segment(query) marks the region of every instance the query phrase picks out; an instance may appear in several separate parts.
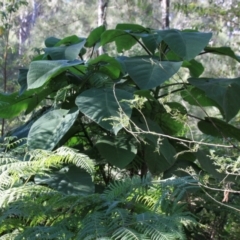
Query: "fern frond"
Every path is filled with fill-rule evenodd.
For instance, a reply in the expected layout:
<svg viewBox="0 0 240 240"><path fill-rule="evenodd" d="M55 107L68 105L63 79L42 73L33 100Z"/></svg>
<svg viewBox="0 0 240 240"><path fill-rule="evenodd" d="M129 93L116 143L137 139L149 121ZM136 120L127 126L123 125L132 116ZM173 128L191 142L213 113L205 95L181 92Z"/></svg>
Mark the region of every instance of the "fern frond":
<svg viewBox="0 0 240 240"><path fill-rule="evenodd" d="M82 224L82 226L77 236L77 239L96 239L104 237L107 237L107 232L108 230L106 225L104 224L106 219L102 213L100 212L94 212L86 217L83 221Z"/></svg>
<svg viewBox="0 0 240 240"><path fill-rule="evenodd" d="M36 226L38 227L26 228L22 233L18 234L15 238L15 240L26 240L30 239L47 240L59 239L60 240L73 239L71 238L75 235L69 231L69 230L62 226L63 227L57 226L58 227Z"/></svg>
<svg viewBox="0 0 240 240"><path fill-rule="evenodd" d="M150 238L146 238L146 236L142 234L141 234L135 230L130 228L131 227L120 227L115 231L114 231L112 235L112 239L127 240L139 240L148 239Z"/></svg>
<svg viewBox="0 0 240 240"><path fill-rule="evenodd" d="M46 167L56 167L66 163L67 164L71 163L85 170L91 175L93 175L94 171L94 165L95 167L94 161L87 156L87 155L80 153L77 152L77 151L67 147L63 146L52 152L44 150L36 149L28 152L27 156L26 154L26 160L29 156L29 161L33 161L34 160L39 162Z"/></svg>

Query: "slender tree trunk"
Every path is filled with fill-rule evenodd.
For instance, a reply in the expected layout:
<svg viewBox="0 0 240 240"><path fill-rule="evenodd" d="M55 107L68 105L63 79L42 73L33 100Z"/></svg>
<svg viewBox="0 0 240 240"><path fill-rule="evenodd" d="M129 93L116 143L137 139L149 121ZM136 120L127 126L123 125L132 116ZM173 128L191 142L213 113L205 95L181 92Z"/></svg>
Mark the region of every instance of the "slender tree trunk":
<svg viewBox="0 0 240 240"><path fill-rule="evenodd" d="M98 26L104 25L107 26L106 15L107 17L107 8L109 1L110 0L98 0ZM104 50L101 46L98 50L98 54L100 55L104 53Z"/></svg>
<svg viewBox="0 0 240 240"><path fill-rule="evenodd" d="M162 29L169 29L170 25L169 15L170 1L171 0L158 0L160 1L162 16Z"/></svg>

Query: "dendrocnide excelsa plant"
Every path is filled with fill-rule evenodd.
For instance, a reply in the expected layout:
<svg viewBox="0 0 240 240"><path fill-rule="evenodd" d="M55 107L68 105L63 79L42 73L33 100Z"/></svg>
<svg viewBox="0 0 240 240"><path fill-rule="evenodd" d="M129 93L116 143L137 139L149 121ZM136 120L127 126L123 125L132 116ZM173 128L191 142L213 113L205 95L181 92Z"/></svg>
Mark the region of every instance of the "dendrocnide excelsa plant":
<svg viewBox="0 0 240 240"><path fill-rule="evenodd" d="M162 233L176 240L176 234L183 239L185 230L179 220L188 211L180 206L192 196L191 191L179 198L175 195L166 195L166 199L170 201L169 210L161 212L162 206L154 212L152 208L160 200L155 198L151 206L144 200L136 210L128 207L133 202L137 204L134 186L122 194L127 202L122 203L122 195L111 203L107 203L106 188L116 181L126 178L125 182L120 181L119 186L136 178L142 184L149 173L155 178L167 179L173 175L184 178L188 175L179 169L191 168L198 174L203 171L215 179L232 180L224 174L219 174L204 149L209 148L234 149L239 145L232 142L239 140L239 129L230 122L239 112L239 101L231 101L238 98L239 78L229 79L199 78L204 71L204 65L197 60L204 54L215 54L228 56L238 61L238 57L227 47L207 47L212 33L204 33L193 30L180 31L175 29L157 30L134 24L118 24L115 29L106 30L104 25L94 29L87 38L74 35L61 39L53 37L47 38L42 54L35 57L27 69L21 69L18 80L21 87L20 91L9 95L0 94L0 118L13 118L23 113L32 115L26 123L8 133L8 136L14 136L19 140L25 137L26 141L25 149L26 155L12 163L6 162L10 169L5 172L6 164L2 161L2 177L6 182L6 190L4 184L2 191L13 192L18 191L23 198L6 204L2 210L2 220L7 224L10 219L19 224L16 231L14 227L10 229L20 237L24 234L48 234L47 239L60 239L60 235L66 238L74 238L78 234L83 239L95 239L92 231L84 229L94 218L97 222L97 232L105 232L106 228L112 230L101 237L119 239L132 236L155 239L157 233L150 230L153 217L162 221L172 221L171 228L157 226L159 239ZM199 132L218 138L217 144L198 140ZM117 47L100 55L96 54L98 47L103 45L105 50L112 42ZM205 107L213 107L219 111L219 117L211 116L205 111ZM138 225L135 221L141 222L142 215L151 222L147 227ZM37 189L35 198L21 193L26 186L28 193ZM205 116L201 118L190 109L199 108ZM18 209L27 202L32 212ZM149 184L140 198L145 198L151 189ZM179 207L180 218L172 211ZM188 78L182 78L184 70L188 70ZM191 128L194 123L197 131L193 132ZM195 212L195 207L191 204L191 211ZM19 142L16 149L24 146ZM83 215L84 221L76 220ZM34 209L38 209L38 216L34 217L36 213ZM164 192L160 192L158 197L162 197ZM94 209L91 216L89 209ZM103 219L107 213L109 218Z"/></svg>

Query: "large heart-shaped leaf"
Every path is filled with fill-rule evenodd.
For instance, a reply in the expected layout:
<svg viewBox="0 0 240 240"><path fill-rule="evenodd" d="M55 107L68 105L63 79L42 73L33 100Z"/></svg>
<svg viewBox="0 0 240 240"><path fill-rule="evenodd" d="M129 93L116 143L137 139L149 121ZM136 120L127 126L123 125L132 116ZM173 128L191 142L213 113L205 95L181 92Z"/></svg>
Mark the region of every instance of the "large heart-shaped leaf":
<svg viewBox="0 0 240 240"><path fill-rule="evenodd" d="M159 34L161 39L169 46L169 48L184 60L190 60L197 56L204 48L208 43L212 36L212 33L205 33L193 31L181 31L173 29L168 29L170 30L162 30L158 31L158 35Z"/></svg>
<svg viewBox="0 0 240 240"><path fill-rule="evenodd" d="M148 133L150 134L146 134L142 135L147 138L147 142L145 146L144 147L144 157L148 167L151 173L156 174L162 173L163 172L168 169L173 165L176 160L175 156L176 152L174 148L169 142L167 138L161 138L160 135L164 133L163 132L161 128L154 122L149 119L146 119L147 123L143 120L141 124L139 121L134 121L137 126L143 130L152 132L160 134L159 135L159 137L154 134Z"/></svg>
<svg viewBox="0 0 240 240"><path fill-rule="evenodd" d="M50 56L52 60L72 60L70 61L77 59L79 54L81 50L84 46L86 41L84 39L82 42L75 44L67 46L63 46L46 48L44 50L46 54Z"/></svg>
<svg viewBox="0 0 240 240"><path fill-rule="evenodd" d="M119 77L120 73L122 70L121 64L115 58L111 57L106 54L103 54L98 57L94 59L89 61L88 64L91 65L99 65L99 71L108 75L112 78L115 79Z"/></svg>
<svg viewBox="0 0 240 240"><path fill-rule="evenodd" d="M137 43L137 40L127 32L123 30L117 29L115 30L106 30L101 36L101 45L105 45L106 44L115 41L117 48L117 50L119 53L125 51L123 50L128 50Z"/></svg>
<svg viewBox="0 0 240 240"><path fill-rule="evenodd" d="M56 45L61 39L54 37L50 37L46 39L45 42L45 46L48 47L52 47Z"/></svg>
<svg viewBox="0 0 240 240"><path fill-rule="evenodd" d="M107 160L106 161L113 165L122 169L126 167L134 158L137 152L137 148L133 138L127 138L123 136L124 137L103 137L97 141L96 146L102 157L103 157Z"/></svg>
<svg viewBox="0 0 240 240"><path fill-rule="evenodd" d="M51 172L45 175L37 175L33 178L36 184L45 185L49 186L51 188L64 193L65 194L89 194L94 192L94 185L92 181L92 179L89 173L88 173L84 170L76 166L69 166L63 168L59 170L58 169L54 170L52 168Z"/></svg>
<svg viewBox="0 0 240 240"><path fill-rule="evenodd" d="M50 61L46 60L41 60L43 61L35 61L31 62L29 70L27 75L27 79L28 89L34 89L40 87L50 80L50 79L55 77L59 75L61 73L69 69L73 66L75 66L79 65L83 63L83 61L79 61L77 60L73 61L63 60Z"/></svg>
<svg viewBox="0 0 240 240"><path fill-rule="evenodd" d="M90 48L91 47L92 47L97 43L100 41L101 35L106 29L104 25L100 26L91 31L91 32L88 37L86 41L86 42L85 46Z"/></svg>
<svg viewBox="0 0 240 240"><path fill-rule="evenodd" d="M228 121L232 119L238 112L240 108L240 93L239 95L240 89L240 78L229 79L219 78L221 79L200 78L202 79L195 78L191 78L187 80L189 81L189 83L204 91L207 96L213 100L222 108L224 115L225 119Z"/></svg>
<svg viewBox="0 0 240 240"><path fill-rule="evenodd" d="M40 109L36 112L33 115L29 120L22 125L18 126L18 127L13 129L7 133L7 136L13 136L17 138L18 139L27 138L29 131L36 120L38 119L44 114L48 111L49 111L49 107L42 107L44 108Z"/></svg>
<svg viewBox="0 0 240 240"><path fill-rule="evenodd" d="M146 36L142 37L142 40L144 44L151 53L152 53L153 55L156 50L159 44L158 41L158 35L156 34L149 34Z"/></svg>
<svg viewBox="0 0 240 240"><path fill-rule="evenodd" d="M137 85L142 89L150 89L158 86L163 83L170 78L178 71L182 64L182 62L159 61L158 60L147 57L143 57L141 58L129 58L125 60L124 61L126 68L127 71L130 76Z"/></svg>
<svg viewBox="0 0 240 240"><path fill-rule="evenodd" d="M199 150L193 155L195 155L202 168L210 174L220 182L221 181L224 179L226 181L231 181L229 180L235 181L235 176L231 176L231 175L226 176L226 174L221 173L216 169L220 168L218 167L214 164L214 160L213 160L209 157L209 153L205 151L201 150Z"/></svg>
<svg viewBox="0 0 240 240"><path fill-rule="evenodd" d="M82 42L86 40L86 38L79 37L75 35L70 35L72 36L68 36L64 38L59 41L54 45L55 47L64 45L67 46L75 44Z"/></svg>
<svg viewBox="0 0 240 240"><path fill-rule="evenodd" d="M110 88L106 88L104 89L90 89L85 91L79 95L76 99L76 104L81 112L89 118L107 130L112 131L116 134L123 127L122 124L111 119L115 117L119 118L120 106L127 117L130 117L132 110L128 103L127 103L122 100L128 100L132 99L132 94L127 92L123 90L117 89L114 90Z"/></svg>
<svg viewBox="0 0 240 240"><path fill-rule="evenodd" d="M28 135L27 144L30 149L41 149L52 150L56 147L58 143L67 132L71 128L75 121L78 115L78 110L76 107L70 110L58 109L50 111L45 114L34 123L31 128Z"/></svg>

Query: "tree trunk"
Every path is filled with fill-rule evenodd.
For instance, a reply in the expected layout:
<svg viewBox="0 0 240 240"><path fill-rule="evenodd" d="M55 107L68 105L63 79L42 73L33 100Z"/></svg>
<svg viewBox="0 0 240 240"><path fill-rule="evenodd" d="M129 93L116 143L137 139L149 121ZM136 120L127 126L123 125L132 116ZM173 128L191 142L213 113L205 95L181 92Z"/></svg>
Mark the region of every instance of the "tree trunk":
<svg viewBox="0 0 240 240"><path fill-rule="evenodd" d="M169 29L170 25L169 16L170 0L160 0L161 7L162 17L162 29Z"/></svg>
<svg viewBox="0 0 240 240"><path fill-rule="evenodd" d="M107 14L107 8L109 1L110 0L98 0L98 26L104 25L107 26L106 16ZM98 50L98 55L100 55L104 53L104 50L101 46Z"/></svg>

